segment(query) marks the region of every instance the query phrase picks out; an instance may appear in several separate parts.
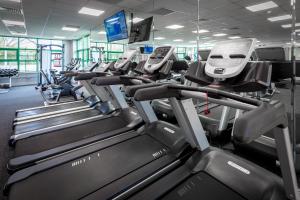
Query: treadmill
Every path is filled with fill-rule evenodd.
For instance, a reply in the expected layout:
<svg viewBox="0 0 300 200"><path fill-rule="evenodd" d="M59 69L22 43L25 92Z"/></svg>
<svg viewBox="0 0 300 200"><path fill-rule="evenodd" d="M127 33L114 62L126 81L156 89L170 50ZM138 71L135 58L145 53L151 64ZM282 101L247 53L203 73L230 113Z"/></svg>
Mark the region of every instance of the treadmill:
<svg viewBox="0 0 300 200"><path fill-rule="evenodd" d="M9 143L14 147L14 158L9 161L8 165L8 169L14 171L34 164L40 160L71 150L98 140L104 139L136 128L141 125L142 121L135 108L129 107L125 99L123 94L120 90L118 85L114 85L112 86L102 86L103 95L102 99L106 99L107 103L105 109L109 108L108 110L103 110L107 114L96 115L96 117L89 119L79 120L79 122L75 120L66 124L62 124L59 128L61 129L56 128L57 124L53 129L51 127L45 130L41 130L12 136ZM97 77L98 72L83 72L81 73L77 73L76 79L84 80L87 82L91 82L92 77ZM114 104L114 109L110 109L109 103ZM105 105L104 101L101 106ZM104 73L100 73L101 77Z"/></svg>
<svg viewBox="0 0 300 200"><path fill-rule="evenodd" d="M114 97L115 104L118 104L120 109L110 114L105 115L100 118L102 120L92 120L88 122L76 125L63 127L58 130L51 130L44 133L46 134L25 134L13 138L14 140L10 142L14 147L14 158L9 161L8 166L8 170L15 171L35 164L40 160L80 147L90 143L134 129L140 126L141 120L135 108L129 107L124 98L124 96L119 89L120 85L113 85L111 86L102 86L109 90L109 88ZM155 74L160 73L161 78L166 77L168 74L165 69L169 69L170 65L169 66L170 61L163 61L161 65L162 69L159 71L151 74L156 77ZM77 77L79 76L83 79L94 77L96 73L79 73ZM102 77L99 79L104 79L106 77ZM93 87L100 87L94 85Z"/></svg>
<svg viewBox="0 0 300 200"><path fill-rule="evenodd" d="M85 109L89 107L93 107L95 104L99 103L100 100L95 97L95 92L91 92L89 97L83 100L70 102L61 103L52 105L35 107L25 109L17 110L15 116L14 122L19 122L21 121L28 120L45 116L68 112L81 109ZM99 66L99 63L94 63L88 71L92 71Z"/></svg>
<svg viewBox="0 0 300 200"><path fill-rule="evenodd" d="M89 93L94 94L92 99L95 100L91 103L92 107L89 106L85 108L79 109L75 109L63 112L58 111L58 113L50 115L44 114L37 118L30 118L26 120L18 121L14 122L13 130L14 132L10 139L10 144L12 145L18 140L19 140L37 135L46 133L50 131L58 130L76 125L84 124L90 122L102 119L108 113L113 111L124 107L128 107L122 95L118 90L117 86L99 87L93 87L90 83L90 79L94 76L101 76L105 75L110 72L101 72L97 72L82 73L74 79L81 81L84 87ZM126 64L122 66L115 70L115 72L123 73L127 73L129 69ZM126 63L131 63L131 60L125 60L122 64ZM98 99L98 97L101 98L101 103L95 103L100 101L93 99ZM127 71L123 70L123 67L127 67ZM77 72L73 74L77 75Z"/></svg>
<svg viewBox="0 0 300 200"><path fill-rule="evenodd" d="M105 199L112 198L121 191L130 187L140 181L147 181L147 178L153 175L163 175L182 163L192 153L183 135L183 130L177 126L158 120L149 102L147 101L139 102L133 101L136 107L146 124L135 130L131 130L81 147L40 161L31 166L18 171L11 175L6 185L5 190L10 199L41 199L45 200L50 199ZM145 66L149 70L146 77L161 77L171 67L168 59L176 48L169 46L163 46L157 48L148 59ZM143 77L119 76L113 76L109 77L102 77L94 79L94 83L100 86L111 84L119 85L120 83L133 84L147 78ZM142 85L142 87L149 87L159 85L162 83L150 83ZM153 72L151 66L156 66Z"/></svg>
<svg viewBox="0 0 300 200"><path fill-rule="evenodd" d="M207 76L216 78L225 77L218 87L194 87L171 84L155 87L136 89L134 96L135 101L146 101L168 97L180 126L185 128L185 136L187 140L197 151L182 165L161 178L154 181L147 185L137 185L118 194L112 199L149 200L155 199L172 200L190 200L194 199L209 200L229 199L234 200L269 200L300 199L297 182L288 128L288 121L285 111L284 104L278 101L264 102L232 93L225 90L247 90L254 88L266 87L270 74L270 66L268 62L248 62L251 51L247 51L256 45L256 40L250 39L244 39L233 41L227 41L219 43L214 47L210 58L203 74L198 76L198 81L202 81ZM242 143L249 143L255 140L270 130L275 129L275 136L282 175L282 179L269 171L231 153L209 146L200 122L191 98L207 99L205 93L209 94L208 101L222 105L228 106L247 111L236 119L232 135L235 142ZM225 60L219 57L228 55ZM204 70L199 64L199 70ZM212 71L215 75L206 73ZM229 80L234 77L235 81ZM213 57L218 54L218 58ZM223 73L219 73L222 68Z"/></svg>
<svg viewBox="0 0 300 200"><path fill-rule="evenodd" d="M295 174L292 169L292 156L287 145L289 142L288 131L286 127L286 117L283 113L284 108L281 103L269 104L223 91L218 89L190 87L174 85L149 84L144 86L135 86L127 89L125 93L134 95L135 104L145 108L147 100L159 98L170 98L173 107L181 127L184 128L184 138L196 151L191 156L187 153L185 157L164 167L155 168L157 161L168 158L163 154L170 149L158 151L152 155L156 161L142 165L147 159L145 152L146 148L151 149L148 153L152 152L152 148L158 144L159 140L150 140L158 137L172 137L176 134L178 129L172 131L169 126L164 126L160 129L154 128L151 132L123 140L118 143L111 144L108 140L103 145L103 150L93 149L93 154L82 153L76 160L75 155L79 155L78 151L70 154L72 162L68 162L61 156L40 163L35 167L18 172L10 177L6 189L9 195L9 199L142 199L194 199L200 197L205 200L228 199L238 200L245 199L257 200L264 199L282 200L288 196L300 200L295 190ZM278 141L283 140L280 155L282 167L288 166L288 171L283 173L286 193L284 193L281 180L273 174L249 162L227 152L210 147L204 133L193 104L190 98L206 98L202 93L209 93L214 96L209 96L209 101L240 109L251 110L236 121L234 136L238 142L248 142L258 137L262 134L261 130L267 131L277 126L285 129L282 134L278 132ZM134 171L129 169L140 162L140 168ZM117 78L107 77L105 82L111 81L116 82ZM145 173L145 166L151 167L152 173ZM142 112L144 117L150 117L149 112ZM156 130L162 131L154 137ZM263 120L270 124L259 123ZM97 84L101 85L101 81L97 79ZM253 78L247 82L253 83ZM162 122L156 124L167 125ZM142 138L149 140L142 142ZM134 139L140 140L134 143ZM61 173L58 173L60 165ZM144 118L149 120L155 118Z"/></svg>

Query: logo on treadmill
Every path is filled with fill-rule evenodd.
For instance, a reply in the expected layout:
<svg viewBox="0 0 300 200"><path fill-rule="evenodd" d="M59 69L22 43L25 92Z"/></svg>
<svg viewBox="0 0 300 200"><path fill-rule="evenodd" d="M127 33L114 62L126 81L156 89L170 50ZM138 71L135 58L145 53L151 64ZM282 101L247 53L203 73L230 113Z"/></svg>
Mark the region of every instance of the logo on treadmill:
<svg viewBox="0 0 300 200"><path fill-rule="evenodd" d="M156 159L164 155L166 155L164 154L168 151L167 150L163 148L163 149L160 150L152 154L152 156Z"/></svg>
<svg viewBox="0 0 300 200"><path fill-rule="evenodd" d="M164 130L172 134L176 133L175 132L175 131L167 127L164 127Z"/></svg>
<svg viewBox="0 0 300 200"><path fill-rule="evenodd" d="M228 161L227 164L236 169L248 175L250 174L250 171L233 162L232 161Z"/></svg>
<svg viewBox="0 0 300 200"><path fill-rule="evenodd" d="M214 74L223 74L225 72L225 68L217 68L214 70Z"/></svg>

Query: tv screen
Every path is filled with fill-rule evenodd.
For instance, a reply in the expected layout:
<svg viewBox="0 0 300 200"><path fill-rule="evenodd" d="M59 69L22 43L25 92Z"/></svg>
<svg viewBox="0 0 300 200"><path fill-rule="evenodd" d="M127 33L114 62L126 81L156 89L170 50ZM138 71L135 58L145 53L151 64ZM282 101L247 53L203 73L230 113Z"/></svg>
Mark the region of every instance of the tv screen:
<svg viewBox="0 0 300 200"><path fill-rule="evenodd" d="M151 29L152 27L153 17L148 17L150 18L145 19L142 21L135 24L131 27L129 39L129 44L132 43L137 42L148 41L150 37Z"/></svg>
<svg viewBox="0 0 300 200"><path fill-rule="evenodd" d="M285 55L284 48L280 47L268 47L266 48L257 48L255 51L259 60L262 61L285 61Z"/></svg>
<svg viewBox="0 0 300 200"><path fill-rule="evenodd" d="M128 33L126 21L126 18L124 10L123 10L119 12L110 17L109 17L104 20L104 24L106 32L108 42L111 42L128 38Z"/></svg>
<svg viewBox="0 0 300 200"><path fill-rule="evenodd" d="M154 48L152 47L154 46L150 46L146 45L144 47L144 53L147 54L151 54L152 53Z"/></svg>

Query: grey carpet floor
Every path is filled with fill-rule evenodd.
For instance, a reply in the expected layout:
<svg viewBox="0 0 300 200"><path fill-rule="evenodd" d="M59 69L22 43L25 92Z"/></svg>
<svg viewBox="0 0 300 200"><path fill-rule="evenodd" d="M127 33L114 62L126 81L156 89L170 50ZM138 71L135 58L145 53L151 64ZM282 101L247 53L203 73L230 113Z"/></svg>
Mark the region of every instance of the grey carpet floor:
<svg viewBox="0 0 300 200"><path fill-rule="evenodd" d="M12 132L12 123L15 116L15 111L19 109L39 106L43 105L43 100L39 92L35 90L34 86L23 86L19 87L10 88L12 89L7 93L0 94L0 166L0 185L2 189L8 177L6 166L9 156L9 152L10 150L8 146L8 140ZM3 199L2 192L0 190L0 199Z"/></svg>

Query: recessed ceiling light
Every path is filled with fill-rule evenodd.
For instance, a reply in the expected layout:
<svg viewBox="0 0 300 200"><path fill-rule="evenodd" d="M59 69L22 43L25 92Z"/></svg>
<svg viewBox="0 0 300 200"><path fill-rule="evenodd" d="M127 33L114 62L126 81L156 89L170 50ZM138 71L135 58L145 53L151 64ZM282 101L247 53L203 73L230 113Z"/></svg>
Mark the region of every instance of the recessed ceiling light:
<svg viewBox="0 0 300 200"><path fill-rule="evenodd" d="M283 29L284 28L291 28L292 26L292 24L284 24L286 25L281 25ZM296 27L300 26L300 23L296 23L295 25Z"/></svg>
<svg viewBox="0 0 300 200"><path fill-rule="evenodd" d="M179 29L185 27L181 25L177 25L176 24L172 25L166 26L166 28L171 29Z"/></svg>
<svg viewBox="0 0 300 200"><path fill-rule="evenodd" d="M14 2L21 3L21 0L8 0Z"/></svg>
<svg viewBox="0 0 300 200"><path fill-rule="evenodd" d="M199 31L199 32L196 30L191 32L195 33L206 33L210 31L203 29L202 29L200 30Z"/></svg>
<svg viewBox="0 0 300 200"><path fill-rule="evenodd" d="M158 40L164 40L166 38L162 37L156 37L153 39Z"/></svg>
<svg viewBox="0 0 300 200"><path fill-rule="evenodd" d="M21 33L13 31L11 31L9 32L13 35L22 36L27 36L27 33Z"/></svg>
<svg viewBox="0 0 300 200"><path fill-rule="evenodd" d="M214 34L213 36L218 37L226 36L228 34L222 33L216 33L218 34Z"/></svg>
<svg viewBox="0 0 300 200"><path fill-rule="evenodd" d="M266 2L250 6L249 6L245 8L251 11L254 12L270 9L273 8L278 7L278 5L272 1L267 1L269 2Z"/></svg>
<svg viewBox="0 0 300 200"><path fill-rule="evenodd" d="M79 27L73 26L64 26L62 29L62 30L67 31L75 32L79 30Z"/></svg>
<svg viewBox="0 0 300 200"><path fill-rule="evenodd" d="M260 43L262 41L257 40L257 43Z"/></svg>
<svg viewBox="0 0 300 200"><path fill-rule="evenodd" d="M3 23L8 26L16 26L14 25L19 26L25 26L25 22L21 21L7 20L2 20Z"/></svg>
<svg viewBox="0 0 300 200"><path fill-rule="evenodd" d="M281 16L280 16L268 18L268 20L272 22L286 20L290 19L293 17L290 15L283 15Z"/></svg>
<svg viewBox="0 0 300 200"><path fill-rule="evenodd" d="M164 44L164 46L171 46L171 44Z"/></svg>
<svg viewBox="0 0 300 200"><path fill-rule="evenodd" d="M145 19L142 18L136 17L132 19L133 24L134 23L137 23ZM128 21L131 22L131 20Z"/></svg>
<svg viewBox="0 0 300 200"><path fill-rule="evenodd" d="M104 11L90 8L84 7L83 7L77 12L80 14L82 14L94 16L99 16L104 13Z"/></svg>
<svg viewBox="0 0 300 200"><path fill-rule="evenodd" d="M227 38L231 39L240 39L242 37L238 36L232 36Z"/></svg>
<svg viewBox="0 0 300 200"><path fill-rule="evenodd" d="M176 39L172 41L176 42L182 42L184 40L180 39Z"/></svg>
<svg viewBox="0 0 300 200"><path fill-rule="evenodd" d="M54 36L55 39L65 39L65 37L63 36Z"/></svg>
<svg viewBox="0 0 300 200"><path fill-rule="evenodd" d="M106 35L106 32L105 31L101 31L97 33L101 35Z"/></svg>

